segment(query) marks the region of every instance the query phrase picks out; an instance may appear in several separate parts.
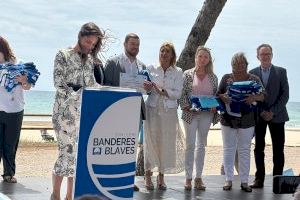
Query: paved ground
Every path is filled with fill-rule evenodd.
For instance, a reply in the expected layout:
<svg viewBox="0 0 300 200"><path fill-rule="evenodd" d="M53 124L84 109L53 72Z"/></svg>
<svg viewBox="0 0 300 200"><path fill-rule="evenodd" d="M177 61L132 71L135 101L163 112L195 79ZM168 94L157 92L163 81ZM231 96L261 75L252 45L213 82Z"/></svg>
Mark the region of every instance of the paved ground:
<svg viewBox="0 0 300 200"><path fill-rule="evenodd" d="M264 188L255 190L251 193L246 193L240 190L238 177L235 177L232 191L223 191L222 189L224 178L221 176L212 175L208 176L204 176L204 180L207 186L207 191L186 191L183 189L182 180L185 177L171 176L166 177L166 182L168 185L167 191L161 191L155 190L152 192L148 192L143 186L143 181L142 177L138 177L136 182L140 187L140 192L134 192L134 199L139 200L154 200L158 199L173 200L288 200L292 199L292 194L273 194L272 189L272 181L270 176L267 177ZM51 188L51 182L50 178L40 177L26 177L20 178L18 184L11 184L0 182L0 191L6 194L11 200L49 200ZM65 191L65 182L63 185L63 191Z"/></svg>
<svg viewBox="0 0 300 200"><path fill-rule="evenodd" d="M50 177L53 167L54 163L57 158L57 148L55 143L27 143L21 145L17 153L17 162L16 177ZM220 168L222 161L222 146L208 146L206 149L206 154L205 158L204 171L203 170L204 175L220 175ZM300 173L300 147L289 147L285 146L285 152L286 158L285 169L289 168L293 168L295 173ZM267 146L265 151L266 155L266 171L268 175L272 172L272 146ZM252 150L251 157L251 164L250 173L252 176L255 172L255 164L254 159L253 152ZM0 172L2 172L2 165L0 165ZM184 175L182 173L178 175ZM253 144L252 147L253 150Z"/></svg>
<svg viewBox="0 0 300 200"><path fill-rule="evenodd" d="M269 177L266 186L263 190L257 190L250 194L246 194L239 189L239 181L235 182L233 190L229 192L222 191L223 177L219 176L220 172L220 166L222 162L222 155L221 136L220 131L214 131L209 135L206 153L204 171L204 181L208 187L206 192L185 192L183 189L184 179L183 172L175 176L168 176L166 179L169 189L165 192L155 191L151 193L147 192L143 187L143 181L142 177L137 177L137 183L141 188L141 192L135 193L135 199L165 199L169 200L176 199L199 199L203 200L218 199L243 199L241 200L279 199L283 200L288 199L292 199L292 195L273 195L271 186L272 182ZM48 200L52 189L51 182L51 172L54 163L57 157L57 148L55 143L42 143L39 131L27 131L22 133L22 139L17 154L17 169L16 176L18 180L18 184L7 184L0 181L0 191L15 200L25 200L30 199L35 200ZM297 131L288 136L287 145L285 148L286 161L285 168L293 168L295 173L300 173L300 142L299 131ZM272 169L272 146L267 145L265 150L266 156L266 169L267 173L271 173ZM255 171L255 166L252 152L251 157L251 167L250 174L253 175ZM62 193L65 194L65 184ZM0 165L0 172L2 172L2 165Z"/></svg>

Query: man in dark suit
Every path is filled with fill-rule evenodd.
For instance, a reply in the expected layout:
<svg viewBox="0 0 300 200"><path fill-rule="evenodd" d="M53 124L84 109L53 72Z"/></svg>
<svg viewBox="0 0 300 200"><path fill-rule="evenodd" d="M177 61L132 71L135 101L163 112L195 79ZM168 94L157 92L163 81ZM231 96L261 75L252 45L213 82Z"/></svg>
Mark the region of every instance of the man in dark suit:
<svg viewBox="0 0 300 200"><path fill-rule="evenodd" d="M259 76L265 88L266 94L265 99L261 106L262 110L255 128L255 147L254 151L256 166L255 180L251 186L253 188L261 188L264 186L265 172L264 155L266 129L268 125L272 141L273 153L273 176L278 175L282 175L284 164L285 123L289 119L286 107L289 97L289 87L286 69L272 65L272 59L273 55L272 48L269 44L262 44L257 49L257 57L261 64L260 66L253 69L248 72Z"/></svg>
<svg viewBox="0 0 300 200"><path fill-rule="evenodd" d="M104 85L113 86L120 86L120 74L123 73L134 74L138 74L142 70L146 69L146 66L141 61L137 59L137 56L139 52L139 48L140 42L139 36L134 33L130 33L126 35L124 43L124 53L107 60L104 70ZM143 100L142 98L141 116L140 131L140 135L143 130L142 125L142 120L145 120L145 105ZM134 186L134 190L138 192L139 189L135 184Z"/></svg>
<svg viewBox="0 0 300 200"><path fill-rule="evenodd" d="M146 68L145 64L138 60L137 57L139 50L140 41L139 36L134 33L130 33L126 35L124 43L124 53L107 60L106 64L104 68L104 85L111 86L120 86L120 74L123 73L137 74L142 71L140 70L145 70ZM143 121L144 119L145 121L145 108L144 101L142 101L141 117Z"/></svg>

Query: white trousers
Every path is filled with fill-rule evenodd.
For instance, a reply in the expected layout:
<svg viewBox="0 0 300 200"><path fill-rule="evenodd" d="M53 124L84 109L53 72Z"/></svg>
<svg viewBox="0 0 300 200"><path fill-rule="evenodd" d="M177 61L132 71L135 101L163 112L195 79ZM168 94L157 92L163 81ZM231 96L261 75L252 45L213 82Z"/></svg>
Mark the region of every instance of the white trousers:
<svg viewBox="0 0 300 200"><path fill-rule="evenodd" d="M236 149L238 152L238 166L241 183L248 183L249 174L250 168L250 153L251 141L253 137L254 133L254 127L243 129L242 128L236 129L231 128L227 126L221 126L222 131L223 145L223 159L225 175L226 181L232 181L234 176L234 164Z"/></svg>
<svg viewBox="0 0 300 200"><path fill-rule="evenodd" d="M205 149L207 142L207 137L210 126L212 122L213 116L214 114L210 112L203 112L194 116L193 117L191 124L184 122L184 125L186 137L185 162L185 169L186 179L192 179L194 163L195 161L196 169L196 178L200 178L202 175L203 168L205 155ZM194 157L195 155L195 159L194 161Z"/></svg>

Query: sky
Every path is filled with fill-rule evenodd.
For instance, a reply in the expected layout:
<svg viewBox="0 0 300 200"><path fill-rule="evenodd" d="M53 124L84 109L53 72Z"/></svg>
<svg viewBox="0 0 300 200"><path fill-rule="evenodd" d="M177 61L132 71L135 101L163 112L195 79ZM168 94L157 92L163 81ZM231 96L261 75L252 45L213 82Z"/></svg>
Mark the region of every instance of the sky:
<svg viewBox="0 0 300 200"><path fill-rule="evenodd" d="M33 90L56 90L53 86L53 64L54 58L59 49L74 46L77 41L77 34L82 24L93 21L113 38L107 45L103 57L104 61L112 56L117 55L123 52L123 41L126 34L130 32L138 33L141 40L139 59L148 65L157 63L159 47L166 40L174 43L178 56L184 47L187 37L205 0L151 0L133 0L129 1L115 0L67 0L63 1L55 0L21 0L6 0L0 2L0 35L8 40L17 57L26 62L34 62L41 73L39 80ZM290 101L300 102L300 94L297 89L297 82L300 75L297 58L300 54L300 16L298 12L300 2L296 0L285 1L281 0L228 0L219 17L205 45L211 49L214 60L214 70L220 80L225 73L231 72L230 62L233 54L240 51L245 52L249 62L249 70L259 65L256 55L256 47L262 43L270 43L273 48L273 64L287 68L290 90Z"/></svg>

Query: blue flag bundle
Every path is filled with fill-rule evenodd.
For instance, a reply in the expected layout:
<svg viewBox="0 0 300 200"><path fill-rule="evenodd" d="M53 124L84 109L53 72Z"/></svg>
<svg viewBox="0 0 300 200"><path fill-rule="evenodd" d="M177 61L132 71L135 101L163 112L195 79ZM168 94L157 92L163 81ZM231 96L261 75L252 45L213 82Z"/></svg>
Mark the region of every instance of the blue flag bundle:
<svg viewBox="0 0 300 200"><path fill-rule="evenodd" d="M25 75L27 76L27 80L30 84L35 85L36 82L40 74L40 73L36 68L35 64L31 62L30 63L26 63L14 64L10 63L0 64L0 85L4 87L9 92L20 83L14 79L16 78L16 77L20 75Z"/></svg>
<svg viewBox="0 0 300 200"><path fill-rule="evenodd" d="M217 109L217 111L223 112L225 109L220 99L214 96L193 96L193 94L190 98L191 103L192 105L191 110L194 111L210 111L212 107Z"/></svg>
<svg viewBox="0 0 300 200"><path fill-rule="evenodd" d="M261 85L254 81L243 81L239 82L234 82L228 86L228 94L231 98L231 104L229 105L231 113L235 113L239 115L242 113L240 112L246 112L244 113L250 112L255 108L256 104L248 105L244 102L245 99L248 95L253 94L258 94L262 92L262 88Z"/></svg>
<svg viewBox="0 0 300 200"><path fill-rule="evenodd" d="M150 81L150 83L153 79L151 75L148 70L142 70L138 73L141 75L143 75L147 77L147 81Z"/></svg>

